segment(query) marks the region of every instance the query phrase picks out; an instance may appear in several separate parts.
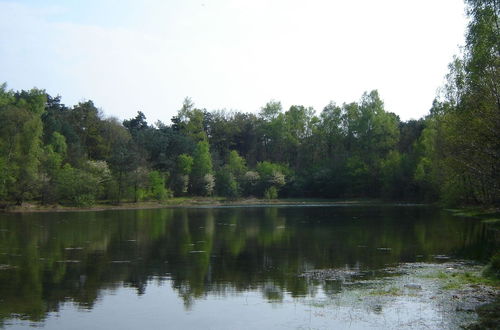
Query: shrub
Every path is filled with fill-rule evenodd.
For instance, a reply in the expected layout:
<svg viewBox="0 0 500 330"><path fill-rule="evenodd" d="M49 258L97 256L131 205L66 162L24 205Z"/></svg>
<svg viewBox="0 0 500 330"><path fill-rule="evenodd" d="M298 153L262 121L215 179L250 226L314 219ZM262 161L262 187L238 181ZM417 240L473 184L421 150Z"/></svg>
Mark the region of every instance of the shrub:
<svg viewBox="0 0 500 330"><path fill-rule="evenodd" d="M212 195L215 187L215 179L213 175L211 174L207 174L203 177L203 181L204 195L208 196Z"/></svg>
<svg viewBox="0 0 500 330"><path fill-rule="evenodd" d="M80 207L90 207L94 205L95 203L95 196L91 194L83 194L75 196L74 201L74 205Z"/></svg>
<svg viewBox="0 0 500 330"><path fill-rule="evenodd" d="M89 206L94 204L96 196L98 196L100 191L100 186L98 178L88 172L79 169L73 168L67 163L62 169L57 178L57 191L58 199L63 203L76 206Z"/></svg>
<svg viewBox="0 0 500 330"><path fill-rule="evenodd" d="M278 196L278 191L275 186L271 186L271 187L265 190L264 194L264 198L269 199L276 199Z"/></svg>
<svg viewBox="0 0 500 330"><path fill-rule="evenodd" d="M165 187L165 180L161 173L158 171L153 171L149 173L149 175L150 197L159 201L165 200L166 199L172 196L172 194L170 190Z"/></svg>
<svg viewBox="0 0 500 330"><path fill-rule="evenodd" d="M217 193L219 196L223 196L233 198L239 196L239 186L233 174L225 169L227 168L223 168L217 172L217 177L216 181Z"/></svg>

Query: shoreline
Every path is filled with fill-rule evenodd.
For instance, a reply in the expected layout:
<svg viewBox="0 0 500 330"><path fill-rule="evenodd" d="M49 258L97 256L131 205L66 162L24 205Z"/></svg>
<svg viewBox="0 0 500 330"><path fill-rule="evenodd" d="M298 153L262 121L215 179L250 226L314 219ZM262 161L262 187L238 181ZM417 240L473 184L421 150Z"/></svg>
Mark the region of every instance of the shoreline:
<svg viewBox="0 0 500 330"><path fill-rule="evenodd" d="M406 202L386 202L376 199L301 199L297 198L283 199L275 199L271 200L267 199L250 198L234 199L235 200L215 197L195 197L193 198L173 198L163 202L125 202L118 204L97 204L89 207L67 206L58 204L42 205L36 202L28 202L24 203L20 206L10 206L0 210L0 213L28 213L63 212L93 212L113 210L132 210L153 209L195 207L255 206L298 206L302 205L306 206L321 205L353 205L357 204L370 205L382 204L405 205L411 205L420 206L425 204Z"/></svg>

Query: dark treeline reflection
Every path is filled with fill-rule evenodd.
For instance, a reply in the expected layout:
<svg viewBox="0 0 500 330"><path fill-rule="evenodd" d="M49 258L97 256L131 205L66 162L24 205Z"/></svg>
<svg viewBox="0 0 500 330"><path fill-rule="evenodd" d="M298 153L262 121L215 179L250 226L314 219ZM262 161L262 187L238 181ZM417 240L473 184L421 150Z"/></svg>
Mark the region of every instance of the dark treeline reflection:
<svg viewBox="0 0 500 330"><path fill-rule="evenodd" d="M2 215L0 219L0 324L11 317L20 317L35 321L43 320L47 312L58 310L61 303L70 301L83 308L92 308L104 289L111 289L126 286L136 288L139 295L145 293L150 280L162 281L176 290L187 308L198 298L208 294L222 294L250 290L261 290L269 300L280 300L285 291L296 297L306 295L319 284L299 275L307 270L331 268L377 270L395 263L434 260L435 255L447 255L464 258L483 259L489 254L489 233L482 224L464 219L452 218L449 214L422 207L357 206L359 207L281 207L170 209L152 210L11 215ZM329 282L329 286L342 284Z"/></svg>

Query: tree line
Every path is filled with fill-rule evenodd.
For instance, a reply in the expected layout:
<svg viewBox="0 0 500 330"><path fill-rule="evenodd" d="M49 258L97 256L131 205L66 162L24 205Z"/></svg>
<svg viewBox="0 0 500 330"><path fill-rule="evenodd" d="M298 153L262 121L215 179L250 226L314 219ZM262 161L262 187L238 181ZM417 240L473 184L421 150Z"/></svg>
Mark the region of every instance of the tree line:
<svg viewBox="0 0 500 330"><path fill-rule="evenodd" d="M124 201L164 200L173 196L223 196L231 198L250 196L265 198L291 197L332 198L364 197L466 204L498 205L500 201L500 88L498 80L500 57L499 22L499 5L497 0L467 0L467 12L470 18L463 55L454 59L450 66L446 84L427 115L419 120L401 121L398 116L385 110L383 102L377 91L365 92L357 102L338 104L331 102L318 113L313 108L297 105L284 110L280 102L272 100L262 107L258 114L198 109L188 97L170 123L148 123L145 114L139 111L135 117L120 122L115 118L106 118L91 100L69 107L63 104L59 96L53 97L42 90L12 91L4 83L0 88L0 201L19 204L26 200L84 206L91 205L98 200L118 203Z"/></svg>

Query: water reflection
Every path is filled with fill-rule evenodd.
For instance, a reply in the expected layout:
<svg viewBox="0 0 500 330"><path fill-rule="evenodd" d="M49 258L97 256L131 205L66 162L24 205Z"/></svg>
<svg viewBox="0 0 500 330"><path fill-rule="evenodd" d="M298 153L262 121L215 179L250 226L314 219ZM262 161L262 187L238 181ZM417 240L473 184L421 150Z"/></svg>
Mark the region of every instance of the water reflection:
<svg viewBox="0 0 500 330"><path fill-rule="evenodd" d="M58 311L63 303L71 302L84 309L92 309L101 296L124 286L134 288L138 295L143 295L153 279L158 286L170 286L183 301L185 309L190 309L197 300L209 294L225 296L229 293L259 290L268 301L280 303L285 296L298 297L314 296L320 288L328 296L341 291L346 279L341 277L327 281L300 275L315 269L340 269L345 276L352 272L376 276L377 270L402 262L433 261L441 255L482 260L494 246L487 244L490 234L479 222L452 217L448 214L424 207L359 206L355 207L306 207L169 209L97 212L0 215L0 325L11 317L41 322L50 311Z"/></svg>

